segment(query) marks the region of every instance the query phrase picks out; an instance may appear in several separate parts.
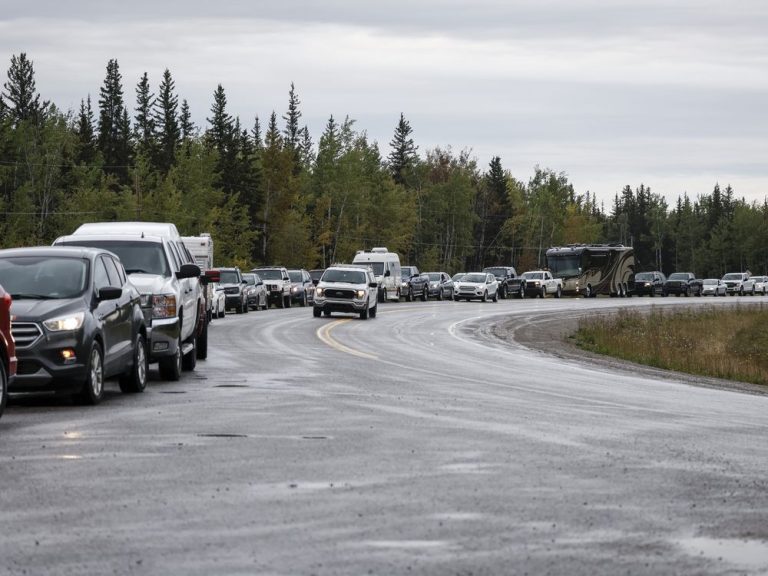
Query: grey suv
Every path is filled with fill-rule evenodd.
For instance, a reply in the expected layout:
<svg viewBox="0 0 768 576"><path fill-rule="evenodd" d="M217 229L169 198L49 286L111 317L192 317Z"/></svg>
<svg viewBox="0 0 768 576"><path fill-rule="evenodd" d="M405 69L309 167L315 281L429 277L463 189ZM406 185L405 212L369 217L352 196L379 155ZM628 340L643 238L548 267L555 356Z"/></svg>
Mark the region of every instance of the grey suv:
<svg viewBox="0 0 768 576"><path fill-rule="evenodd" d="M207 357L207 325L204 288L200 280L201 271L175 231L175 226L167 224L133 222L86 224L71 235L58 238L54 244L97 247L111 251L119 256L131 280L141 294L141 305L148 328L148 348L150 362L158 362L161 377L166 380L178 381L182 370L194 370L197 358Z"/></svg>
<svg viewBox="0 0 768 576"><path fill-rule="evenodd" d="M328 267L323 274L316 288L313 307L313 317L320 317L322 313L329 317L333 312L358 313L361 319L374 318L377 312L378 286L371 268L367 266L344 265Z"/></svg>
<svg viewBox="0 0 768 576"><path fill-rule="evenodd" d="M218 268L220 276L218 290L223 291L225 295L225 310L235 310L238 314L247 313L249 309L248 302L248 298L245 290L246 283L241 274L240 269L236 267L230 268Z"/></svg>

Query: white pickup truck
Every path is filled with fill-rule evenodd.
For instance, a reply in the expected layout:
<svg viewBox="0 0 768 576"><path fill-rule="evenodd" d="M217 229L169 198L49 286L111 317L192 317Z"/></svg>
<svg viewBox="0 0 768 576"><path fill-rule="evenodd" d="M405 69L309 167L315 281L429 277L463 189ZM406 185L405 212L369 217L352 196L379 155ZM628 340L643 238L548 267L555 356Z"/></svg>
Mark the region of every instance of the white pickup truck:
<svg viewBox="0 0 768 576"><path fill-rule="evenodd" d="M561 298L563 287L561 278L554 278L550 272L546 270L526 271L520 276L526 280L526 296L545 298L548 295L553 295L557 298Z"/></svg>

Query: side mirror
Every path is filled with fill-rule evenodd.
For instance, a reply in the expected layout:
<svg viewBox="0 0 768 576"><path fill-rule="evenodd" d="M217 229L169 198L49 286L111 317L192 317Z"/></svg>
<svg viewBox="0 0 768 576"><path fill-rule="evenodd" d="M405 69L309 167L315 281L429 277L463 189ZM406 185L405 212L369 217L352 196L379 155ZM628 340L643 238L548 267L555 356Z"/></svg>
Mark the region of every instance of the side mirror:
<svg viewBox="0 0 768 576"><path fill-rule="evenodd" d="M377 288L378 284L376 282L372 282L367 285L371 288Z"/></svg>
<svg viewBox="0 0 768 576"><path fill-rule="evenodd" d="M200 268L195 264L187 263L181 265L180 270L176 272L176 277L179 279L193 278L197 278L201 276L201 272Z"/></svg>
<svg viewBox="0 0 768 576"><path fill-rule="evenodd" d="M388 269L387 269L384 274L385 277L389 277L391 275L391 271Z"/></svg>
<svg viewBox="0 0 768 576"><path fill-rule="evenodd" d="M314 284L316 287L319 282L319 279L312 279L313 286Z"/></svg>
<svg viewBox="0 0 768 576"><path fill-rule="evenodd" d="M243 279L241 280L241 284L246 284L248 283L247 280Z"/></svg>
<svg viewBox="0 0 768 576"><path fill-rule="evenodd" d="M122 295L122 288L117 287L107 286L108 287L103 287L98 290L97 297L98 301L114 300L120 298Z"/></svg>

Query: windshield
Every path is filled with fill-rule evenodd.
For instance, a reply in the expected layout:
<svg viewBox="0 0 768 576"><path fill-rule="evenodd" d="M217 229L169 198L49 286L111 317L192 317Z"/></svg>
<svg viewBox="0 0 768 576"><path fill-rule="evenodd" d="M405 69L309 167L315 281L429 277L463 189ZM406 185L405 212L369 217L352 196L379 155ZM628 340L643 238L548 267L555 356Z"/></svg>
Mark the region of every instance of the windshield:
<svg viewBox="0 0 768 576"><path fill-rule="evenodd" d="M281 270L277 269L261 269L257 271L261 278L267 280L282 280L283 278Z"/></svg>
<svg viewBox="0 0 768 576"><path fill-rule="evenodd" d="M543 279L543 273L541 272L526 272L522 274L522 278L528 279L539 280Z"/></svg>
<svg viewBox="0 0 768 576"><path fill-rule="evenodd" d="M374 275L378 276L382 276L384 273L384 263L382 262L369 262L371 263L366 263L372 268Z"/></svg>
<svg viewBox="0 0 768 576"><path fill-rule="evenodd" d="M452 281L457 281L461 279L465 276L465 273L457 273L452 277Z"/></svg>
<svg viewBox="0 0 768 576"><path fill-rule="evenodd" d="M354 270L342 270L330 269L325 271L321 280L328 283L341 283L362 284L366 283L366 277L365 272Z"/></svg>
<svg viewBox="0 0 768 576"><path fill-rule="evenodd" d="M483 270L483 271L494 275L495 276L505 276L506 274L506 269L502 267L488 267Z"/></svg>
<svg viewBox="0 0 768 576"><path fill-rule="evenodd" d="M87 264L85 260L78 258L68 258L49 256L27 256L0 259L0 282L13 299L59 299L72 298L82 293L86 289L87 275Z"/></svg>
<svg viewBox="0 0 768 576"><path fill-rule="evenodd" d="M547 256L547 263L549 268L554 276L563 278L577 276L580 274L580 255L576 254L568 254L566 255L551 255Z"/></svg>
<svg viewBox="0 0 768 576"><path fill-rule="evenodd" d="M403 267L405 268L401 268L401 277L404 279L409 279L413 274L413 273L410 267Z"/></svg>
<svg viewBox="0 0 768 576"><path fill-rule="evenodd" d="M653 279L653 274L651 273L639 273L635 275L635 281L652 281Z"/></svg>
<svg viewBox="0 0 768 576"><path fill-rule="evenodd" d="M718 279L705 279L704 281L703 279L703 284L708 285L716 285L720 282L719 281Z"/></svg>
<svg viewBox="0 0 768 576"><path fill-rule="evenodd" d="M298 283L302 282L302 274L300 270L295 270L297 271L289 271L288 273L291 281L294 282Z"/></svg>
<svg viewBox="0 0 768 576"><path fill-rule="evenodd" d="M462 281L466 282L479 283L485 283L487 278L487 274L467 274L463 276Z"/></svg>
<svg viewBox="0 0 768 576"><path fill-rule="evenodd" d="M90 240L82 239L69 241L65 245L72 245L96 247L108 250L118 255L123 264L127 274L141 273L159 275L166 277L172 276L161 242L145 242L126 240Z"/></svg>
<svg viewBox="0 0 768 576"><path fill-rule="evenodd" d="M242 276L248 285L254 285L256 284L255 275L253 274L243 274Z"/></svg>
<svg viewBox="0 0 768 576"><path fill-rule="evenodd" d="M730 274L726 274L723 278L723 280L742 280L742 275L738 273L732 273Z"/></svg>
<svg viewBox="0 0 768 576"><path fill-rule="evenodd" d="M688 274L686 273L674 273L669 276L668 280L688 280Z"/></svg>
<svg viewBox="0 0 768 576"><path fill-rule="evenodd" d="M437 282L441 281L442 279L441 273L429 273L428 276L430 281Z"/></svg>
<svg viewBox="0 0 768 576"><path fill-rule="evenodd" d="M237 271L231 270L221 270L220 273L220 283L225 284L236 284L240 282Z"/></svg>

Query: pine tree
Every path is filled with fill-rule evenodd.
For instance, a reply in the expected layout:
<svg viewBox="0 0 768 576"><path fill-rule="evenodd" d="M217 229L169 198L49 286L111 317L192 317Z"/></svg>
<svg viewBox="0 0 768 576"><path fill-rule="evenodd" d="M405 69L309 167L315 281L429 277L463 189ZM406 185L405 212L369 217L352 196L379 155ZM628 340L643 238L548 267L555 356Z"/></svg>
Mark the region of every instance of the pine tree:
<svg viewBox="0 0 768 576"><path fill-rule="evenodd" d="M264 146L264 143L262 139L260 122L258 116L256 116L252 133L252 137L256 151L262 150Z"/></svg>
<svg viewBox="0 0 768 576"><path fill-rule="evenodd" d="M292 81L289 93L289 99L288 112L282 117L286 122L286 126L284 132L286 146L294 150L298 150L300 145L300 137L299 120L302 114L299 109L300 102L295 90L294 84Z"/></svg>
<svg viewBox="0 0 768 576"><path fill-rule="evenodd" d="M97 151L94 129L94 116L91 104L91 99L89 94L86 101L81 101L76 130L78 142L78 150L75 160L77 164L90 166L95 162Z"/></svg>
<svg viewBox="0 0 768 576"><path fill-rule="evenodd" d="M33 62L27 59L26 53L21 53L18 57L14 54L11 59L11 64L7 74L9 80L4 84L3 101L2 107L6 109L5 114L9 114L13 119L15 124L29 120L37 122L41 121L43 110L48 107L48 102L40 103L40 96L36 91Z"/></svg>
<svg viewBox="0 0 768 576"><path fill-rule="evenodd" d="M408 179L412 174L416 164L417 158L416 152L418 148L411 137L413 131L408 121L406 121L402 112L399 121L395 131L393 139L390 143L391 151L388 157L390 171L396 183L403 185L407 184Z"/></svg>
<svg viewBox="0 0 768 576"><path fill-rule="evenodd" d="M184 142L189 142L194 136L197 129L191 119L191 114L187 100L185 98L182 102L179 123L180 123L181 137Z"/></svg>
<svg viewBox="0 0 768 576"><path fill-rule="evenodd" d="M225 91L220 83L214 93L214 102L211 109L212 116L206 120L211 124L206 133L206 138L209 145L219 151L220 155L224 152L231 139L233 124L233 120L226 111L227 101Z"/></svg>
<svg viewBox="0 0 768 576"><path fill-rule="evenodd" d="M131 132L127 109L124 105L121 77L117 60L112 59L108 62L105 80L100 92L99 106L100 110L98 126L98 145L104 159L105 171L116 175L122 183L127 183L130 160L130 140Z"/></svg>
<svg viewBox="0 0 768 576"><path fill-rule="evenodd" d="M137 105L135 118L134 135L137 145L137 151L141 154L148 158L152 156L154 152L154 141L155 125L152 116L152 110L155 103L154 95L150 91L150 85L146 71L143 75L136 88Z"/></svg>
<svg viewBox="0 0 768 576"><path fill-rule="evenodd" d="M300 159L302 166L305 170L309 170L315 159L312 140L307 125L300 132L301 139L300 140Z"/></svg>
<svg viewBox="0 0 768 576"><path fill-rule="evenodd" d="M175 84L168 69L165 69L153 112L153 120L156 127L156 136L158 143L158 155L157 164L162 172L167 172L173 164L177 148L181 140L181 131L177 112L178 106L178 98L174 93Z"/></svg>

